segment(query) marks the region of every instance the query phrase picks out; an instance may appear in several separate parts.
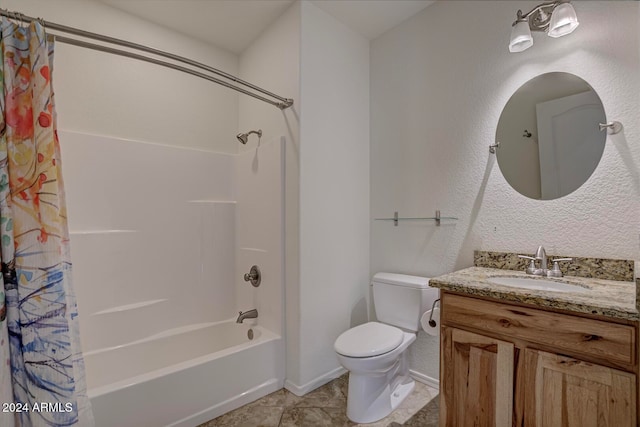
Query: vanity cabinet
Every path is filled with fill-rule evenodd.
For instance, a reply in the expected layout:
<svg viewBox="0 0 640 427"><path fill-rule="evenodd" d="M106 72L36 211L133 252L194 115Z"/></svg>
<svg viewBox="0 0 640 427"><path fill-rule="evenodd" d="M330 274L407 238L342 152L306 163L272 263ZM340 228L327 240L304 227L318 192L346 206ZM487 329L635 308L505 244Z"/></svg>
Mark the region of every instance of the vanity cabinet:
<svg viewBox="0 0 640 427"><path fill-rule="evenodd" d="M514 344L459 329L443 327L443 356L447 361L441 383L444 396L452 396L453 405L441 405L441 425L452 426L510 426L511 419L513 396Z"/></svg>
<svg viewBox="0 0 640 427"><path fill-rule="evenodd" d="M587 427L610 426L636 426L635 405L636 378L634 374L560 355L535 350L525 349L524 380L525 385L524 400L524 426L576 426Z"/></svg>
<svg viewBox="0 0 640 427"><path fill-rule="evenodd" d="M441 376L440 427L490 426L503 427L588 427L592 426L635 427L637 418L637 325L629 321L612 322L605 318L586 317L447 292L443 292L441 302Z"/></svg>

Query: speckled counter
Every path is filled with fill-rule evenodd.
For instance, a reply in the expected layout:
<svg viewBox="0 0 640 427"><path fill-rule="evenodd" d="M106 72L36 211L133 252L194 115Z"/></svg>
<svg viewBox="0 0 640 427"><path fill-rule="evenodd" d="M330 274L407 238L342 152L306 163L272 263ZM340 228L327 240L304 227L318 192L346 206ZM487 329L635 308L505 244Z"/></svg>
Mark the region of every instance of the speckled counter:
<svg viewBox="0 0 640 427"><path fill-rule="evenodd" d="M519 271L480 267L472 267L430 279L429 285L442 290L526 304L543 308L550 308L579 313L585 313L635 321L640 320L640 316L636 304L636 284L632 281L618 281L568 276L560 278L540 278L545 280L569 283L590 289L590 292L560 292L526 289L491 283L487 279L493 277L519 277L536 278Z"/></svg>
<svg viewBox="0 0 640 427"><path fill-rule="evenodd" d="M634 262L630 260L598 258L577 257L573 255L559 254L547 254L548 262L547 268L552 268L551 259L558 258L572 258L572 261L568 263L560 263L559 267L565 276L575 276L620 281L632 281L634 278ZM509 270L524 271L528 263L527 260L519 258L517 253L513 253L488 251L474 251L474 266L481 267L504 269Z"/></svg>

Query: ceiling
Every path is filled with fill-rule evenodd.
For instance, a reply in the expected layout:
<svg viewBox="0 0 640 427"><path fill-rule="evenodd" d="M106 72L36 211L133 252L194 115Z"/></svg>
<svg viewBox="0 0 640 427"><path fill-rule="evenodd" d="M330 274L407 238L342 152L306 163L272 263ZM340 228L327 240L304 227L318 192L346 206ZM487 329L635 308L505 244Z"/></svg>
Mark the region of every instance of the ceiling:
<svg viewBox="0 0 640 427"><path fill-rule="evenodd" d="M311 0L312 3L370 40L374 39L417 13L436 1L418 0Z"/></svg>
<svg viewBox="0 0 640 427"><path fill-rule="evenodd" d="M245 50L261 33L285 11L296 0L98 0L104 3L128 13L238 54ZM369 39L375 38L434 2L426 0L310 0L313 4Z"/></svg>

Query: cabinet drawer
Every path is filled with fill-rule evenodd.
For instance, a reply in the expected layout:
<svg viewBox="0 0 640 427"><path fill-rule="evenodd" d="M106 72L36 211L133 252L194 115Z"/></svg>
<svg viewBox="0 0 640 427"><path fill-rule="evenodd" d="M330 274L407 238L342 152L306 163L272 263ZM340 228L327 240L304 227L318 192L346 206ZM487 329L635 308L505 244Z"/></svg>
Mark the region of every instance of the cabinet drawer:
<svg viewBox="0 0 640 427"><path fill-rule="evenodd" d="M442 300L441 314L443 324L483 331L526 341L546 347L552 347L558 352L565 351L569 354L587 355L617 366L633 367L636 359L635 346L635 330L633 326L617 324L604 321L557 313L531 308L517 306L506 303L488 301L449 293L444 293Z"/></svg>

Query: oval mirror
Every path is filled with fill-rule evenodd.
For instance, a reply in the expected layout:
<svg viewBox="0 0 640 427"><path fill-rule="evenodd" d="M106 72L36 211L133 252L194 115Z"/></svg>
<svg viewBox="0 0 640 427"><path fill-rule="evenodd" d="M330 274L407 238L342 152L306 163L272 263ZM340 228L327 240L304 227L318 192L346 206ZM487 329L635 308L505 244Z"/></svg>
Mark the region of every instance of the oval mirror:
<svg viewBox="0 0 640 427"><path fill-rule="evenodd" d="M503 109L497 128L496 139L499 145L496 151L497 159L501 172L509 184L522 195L539 200L552 200L572 193L589 179L601 159L606 139L606 132L599 130L599 123L607 123L602 101L592 87L580 77L564 72L553 72L540 75L523 84L511 97Z"/></svg>

